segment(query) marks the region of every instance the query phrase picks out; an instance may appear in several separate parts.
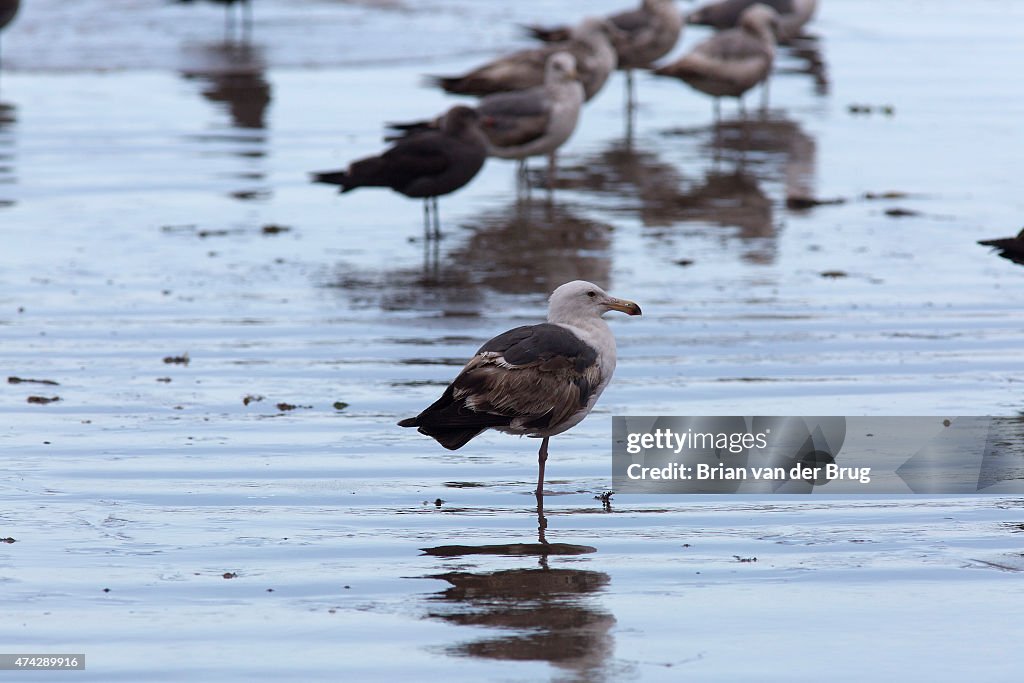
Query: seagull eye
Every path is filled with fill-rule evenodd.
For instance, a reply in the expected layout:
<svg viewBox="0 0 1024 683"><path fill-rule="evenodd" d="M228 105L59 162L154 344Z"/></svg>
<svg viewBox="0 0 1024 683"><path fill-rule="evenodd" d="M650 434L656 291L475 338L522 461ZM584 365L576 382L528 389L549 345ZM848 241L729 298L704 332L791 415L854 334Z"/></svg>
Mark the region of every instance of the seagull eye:
<svg viewBox="0 0 1024 683"><path fill-rule="evenodd" d="M591 298L593 298L596 296L596 292L592 290L587 292L587 296Z"/></svg>

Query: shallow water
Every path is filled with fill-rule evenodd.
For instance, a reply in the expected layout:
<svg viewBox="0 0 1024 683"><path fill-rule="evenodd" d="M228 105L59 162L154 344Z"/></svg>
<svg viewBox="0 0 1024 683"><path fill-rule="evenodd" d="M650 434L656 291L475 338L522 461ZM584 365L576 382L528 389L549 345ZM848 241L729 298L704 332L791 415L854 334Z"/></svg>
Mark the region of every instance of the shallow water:
<svg viewBox="0 0 1024 683"><path fill-rule="evenodd" d="M453 101L419 85L423 72L458 72L519 43L514 23L615 9L622 3L362 2L258 2L252 46L224 46L221 7L159 3L37 0L4 32L0 108L0 363L8 376L59 382L4 384L0 397L0 539L0 570L2 651L86 652L85 680L400 680L439 677L449 680L793 680L889 678L911 669L934 680L1017 680L1012 653L1020 639L1022 499L992 496L799 498L616 496L607 509L594 496L609 488L611 414L1015 415L1021 411L1024 269L974 242L1017 233L1024 207L1017 181L1024 103L1015 87L1022 8L1010 3L822 2L811 61L787 52L772 86L770 111L742 120L728 102L722 127L711 126L711 103L673 83L638 76L640 104L633 140L625 140L620 75L591 104L561 159L558 189L517 201L513 165L493 159L469 187L440 201L445 237L436 250L422 241L420 204L371 189L339 197L305 175L381 149L381 122L436 114ZM618 373L591 418L551 443L546 540L570 553L537 555L538 528L532 493L536 442L486 434L454 454L393 424L429 403L482 341L508 327L538 320L550 289L571 278L588 278L643 305L644 318L609 318L620 345ZM806 210L786 209L790 194L847 201ZM849 104L892 105L894 113L851 114ZM32 395L62 399L42 406L25 402ZM679 50L705 34L693 28Z"/></svg>

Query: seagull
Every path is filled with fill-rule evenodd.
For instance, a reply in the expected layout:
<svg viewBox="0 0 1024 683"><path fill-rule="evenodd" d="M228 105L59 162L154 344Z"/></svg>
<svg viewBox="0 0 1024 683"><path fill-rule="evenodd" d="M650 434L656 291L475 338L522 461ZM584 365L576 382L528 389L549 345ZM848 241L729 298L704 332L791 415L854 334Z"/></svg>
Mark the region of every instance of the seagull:
<svg viewBox="0 0 1024 683"><path fill-rule="evenodd" d="M641 308L634 302L613 297L591 282L577 280L559 286L550 296L547 323L517 327L487 341L469 361L439 399L415 417L398 422L401 427L417 427L419 432L432 437L448 450L457 450L488 428L516 435L542 438L538 456L537 499L542 499L549 438L575 426L589 414L611 378L616 364L615 338L601 315L612 310L641 316Z"/></svg>
<svg viewBox="0 0 1024 683"><path fill-rule="evenodd" d="M413 132L399 140L381 155L369 157L353 162L344 170L313 173L313 181L339 185L342 193L361 187L388 187L408 197L425 199L424 212L425 228L428 237L440 237L437 197L458 190L472 180L484 164L487 156L487 142L479 126L479 115L474 109L463 106L454 106L442 117L439 127Z"/></svg>
<svg viewBox="0 0 1024 683"><path fill-rule="evenodd" d="M613 34L613 42L618 56L617 68L626 72L626 90L627 110L631 115L634 105L633 69L647 67L671 51L679 40L683 25L683 18L675 4L675 0L642 0L640 7L607 17L616 30ZM566 31L564 27L546 28L527 25L526 29L533 37L546 41L565 39Z"/></svg>
<svg viewBox="0 0 1024 683"><path fill-rule="evenodd" d="M14 18L18 11L20 3L20 0L0 0L0 31L2 31Z"/></svg>
<svg viewBox="0 0 1024 683"><path fill-rule="evenodd" d="M732 28L738 26L741 15L749 7L760 2L775 9L779 15L779 42L787 42L798 35L804 25L810 21L817 9L817 0L721 0L701 7L689 14L686 20L688 24L711 26L717 30Z"/></svg>
<svg viewBox="0 0 1024 683"><path fill-rule="evenodd" d="M481 127L487 139L487 154L500 158L518 160L520 180L526 180L526 159L533 156L547 155L549 159L549 187L553 183L556 164L556 152L569 138L575 130L585 96L582 84L576 79L575 58L568 52L560 50L546 59L544 84L518 91L497 93L482 98L476 108L481 118ZM389 124L389 128L399 132L387 139L401 139L403 135L438 126L438 120Z"/></svg>
<svg viewBox="0 0 1024 683"><path fill-rule="evenodd" d="M584 88L585 100L589 101L600 91L617 62L617 55L611 40L612 32L616 30L604 19L588 17L571 29L566 41L539 48L521 50L496 59L460 76L442 77L428 77L429 82L440 87L449 93L477 96L485 96L493 93L520 90L544 84L545 79L545 65L551 55L560 51L567 51L575 57L580 80Z"/></svg>
<svg viewBox="0 0 1024 683"><path fill-rule="evenodd" d="M679 60L653 70L654 75L681 79L694 88L715 98L715 118L719 118L719 98L724 96L739 98L756 85L767 80L772 67L776 46L775 34L778 15L774 9L763 4L757 4L743 11L739 27L725 30L715 34L698 44Z"/></svg>

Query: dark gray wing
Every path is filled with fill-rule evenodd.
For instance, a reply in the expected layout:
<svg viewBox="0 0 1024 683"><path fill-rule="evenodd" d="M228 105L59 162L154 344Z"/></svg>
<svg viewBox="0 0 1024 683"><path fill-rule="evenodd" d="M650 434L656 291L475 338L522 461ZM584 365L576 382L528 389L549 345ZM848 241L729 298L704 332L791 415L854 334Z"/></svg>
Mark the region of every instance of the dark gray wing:
<svg viewBox="0 0 1024 683"><path fill-rule="evenodd" d="M490 353L500 354L505 363L515 366L539 365L548 369L560 369L571 368L581 373L596 362L598 352L564 327L548 323L519 327L508 331L488 341L478 350L477 354Z"/></svg>
<svg viewBox="0 0 1024 683"><path fill-rule="evenodd" d="M415 427L436 439L447 448L456 449L487 428L517 426L525 431L545 429L562 423L586 405L601 381L596 350L567 329L557 325L545 324L519 327L499 335L485 343L438 400L416 417L401 421L400 426Z"/></svg>

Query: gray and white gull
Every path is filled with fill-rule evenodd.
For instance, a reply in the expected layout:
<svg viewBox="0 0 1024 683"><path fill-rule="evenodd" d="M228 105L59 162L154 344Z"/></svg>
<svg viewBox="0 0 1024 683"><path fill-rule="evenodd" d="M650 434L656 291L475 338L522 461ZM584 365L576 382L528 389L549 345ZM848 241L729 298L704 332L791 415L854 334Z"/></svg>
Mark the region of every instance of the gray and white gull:
<svg viewBox="0 0 1024 683"><path fill-rule="evenodd" d="M758 84L766 81L770 75L776 50L776 37L778 14L771 7L758 3L743 11L738 27L719 32L699 43L680 59L653 70L654 75L680 79L692 87L715 98L716 120L719 112L718 100L722 97L741 98L749 90Z"/></svg>
<svg viewBox="0 0 1024 683"><path fill-rule="evenodd" d="M482 97L490 94L524 89L544 84L546 64L549 57L559 51L569 52L576 60L576 68L585 93L585 100L589 101L601 90L617 63L617 55L611 40L612 32L616 30L604 19L588 17L572 28L566 41L552 44L543 47L521 50L498 58L462 75L456 76L428 76L429 81L450 93Z"/></svg>
<svg viewBox="0 0 1024 683"><path fill-rule="evenodd" d="M561 51L547 57L544 84L517 91L496 93L482 98L476 107L487 142L488 155L495 157L520 161L521 180L526 174L525 160L530 157L547 155L549 159L549 185L553 182L556 163L556 151L573 135L585 97L583 87L577 78L575 58L569 52ZM389 128L399 132L388 139L396 139L408 134L438 126L441 118L430 121L389 124Z"/></svg>
<svg viewBox="0 0 1024 683"><path fill-rule="evenodd" d="M538 455L537 498L542 497L549 439L575 426L587 416L610 381L616 365L616 347L614 335L602 316L612 310L641 316L641 308L634 302L613 297L592 283L578 280L561 285L550 296L547 323L518 327L503 333L483 344L437 401L416 416L398 422L401 427L417 427L418 431L435 439L447 449L456 450L487 429L542 439Z"/></svg>

